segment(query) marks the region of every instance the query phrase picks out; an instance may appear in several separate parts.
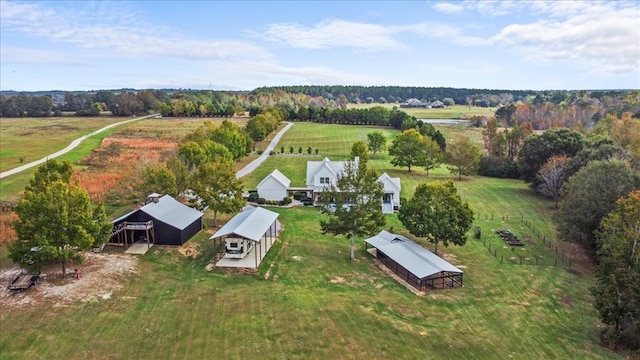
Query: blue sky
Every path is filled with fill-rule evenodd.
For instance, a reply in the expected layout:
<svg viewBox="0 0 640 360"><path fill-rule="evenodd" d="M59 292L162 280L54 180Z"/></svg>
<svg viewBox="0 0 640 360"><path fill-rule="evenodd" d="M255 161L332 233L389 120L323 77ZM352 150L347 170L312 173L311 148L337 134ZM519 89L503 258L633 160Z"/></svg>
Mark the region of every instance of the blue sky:
<svg viewBox="0 0 640 360"><path fill-rule="evenodd" d="M250 90L260 86L295 85L382 85L508 89L640 89L640 1L634 1L443 1L357 1L353 2L291 1L131 1L98 2L80 1L36 1L28 2L0 0L0 89L23 91L46 90L90 90L124 88L179 88L225 90Z"/></svg>

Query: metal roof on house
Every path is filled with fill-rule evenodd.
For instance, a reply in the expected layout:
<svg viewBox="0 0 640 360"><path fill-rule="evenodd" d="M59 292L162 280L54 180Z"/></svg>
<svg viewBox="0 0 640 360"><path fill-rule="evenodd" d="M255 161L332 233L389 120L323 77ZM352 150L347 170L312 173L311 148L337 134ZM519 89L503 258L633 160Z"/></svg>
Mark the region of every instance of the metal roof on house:
<svg viewBox="0 0 640 360"><path fill-rule="evenodd" d="M321 161L307 161L306 182L307 186L313 186L314 182L314 176L318 173L321 168L326 168L337 178L338 174L342 173L344 169L346 163L350 161L331 161L327 156ZM357 168L359 161L359 157L355 157L354 161Z"/></svg>
<svg viewBox="0 0 640 360"><path fill-rule="evenodd" d="M235 234L254 241L259 241L276 220L278 218L279 214L261 207L256 207L245 210L242 212L237 214L212 236L209 239L213 239L232 234Z"/></svg>
<svg viewBox="0 0 640 360"><path fill-rule="evenodd" d="M401 190L401 185L400 178L391 178L385 171L377 180L383 184L385 192L386 191L393 190L389 188L388 189L387 184L389 184L399 191Z"/></svg>
<svg viewBox="0 0 640 360"><path fill-rule="evenodd" d="M113 224L127 217L137 211L142 211L154 218L178 229L183 230L203 216L203 213L195 209L181 203L169 195L165 195L160 198L158 202L151 202L138 209L128 213L114 220Z"/></svg>
<svg viewBox="0 0 640 360"><path fill-rule="evenodd" d="M288 188L291 182L292 181L279 171L279 170L275 169L260 182L256 187L260 187L265 181L271 177L281 184L286 188Z"/></svg>
<svg viewBox="0 0 640 360"><path fill-rule="evenodd" d="M421 246L409 239L401 235L393 234L384 230L378 234L364 241L384 253L390 258L416 276L421 279L444 271L449 272L463 273L463 271Z"/></svg>

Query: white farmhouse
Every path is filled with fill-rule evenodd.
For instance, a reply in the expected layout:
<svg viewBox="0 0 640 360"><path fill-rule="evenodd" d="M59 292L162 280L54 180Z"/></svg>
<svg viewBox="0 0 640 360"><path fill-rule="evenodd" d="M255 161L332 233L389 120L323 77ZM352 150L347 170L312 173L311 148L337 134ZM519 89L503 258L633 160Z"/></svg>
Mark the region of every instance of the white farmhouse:
<svg viewBox="0 0 640 360"><path fill-rule="evenodd" d="M288 195L287 191L291 182L286 176L279 171L280 170L275 169L267 176L257 185L258 196L267 200L272 200L279 201Z"/></svg>
<svg viewBox="0 0 640 360"><path fill-rule="evenodd" d="M378 182L383 183L384 193L382 200L382 209L383 213L392 213L399 208L400 204L400 197L401 185L400 178L392 178L385 172L378 178Z"/></svg>
<svg viewBox="0 0 640 360"><path fill-rule="evenodd" d="M325 187L331 184L335 184L339 175L344 170L345 164L349 161L332 161L325 157L322 161L307 161L306 184L307 188L313 192L311 197L314 203L319 200L321 194ZM359 159L357 156L354 160L356 166L358 166Z"/></svg>

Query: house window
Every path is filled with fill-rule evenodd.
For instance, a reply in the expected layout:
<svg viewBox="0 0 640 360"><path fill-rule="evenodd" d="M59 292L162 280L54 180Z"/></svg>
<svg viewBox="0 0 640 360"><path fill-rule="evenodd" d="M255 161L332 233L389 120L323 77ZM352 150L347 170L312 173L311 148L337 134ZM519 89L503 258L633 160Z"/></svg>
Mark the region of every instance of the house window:
<svg viewBox="0 0 640 360"><path fill-rule="evenodd" d="M329 177L320 177L320 184L330 184L330 180Z"/></svg>

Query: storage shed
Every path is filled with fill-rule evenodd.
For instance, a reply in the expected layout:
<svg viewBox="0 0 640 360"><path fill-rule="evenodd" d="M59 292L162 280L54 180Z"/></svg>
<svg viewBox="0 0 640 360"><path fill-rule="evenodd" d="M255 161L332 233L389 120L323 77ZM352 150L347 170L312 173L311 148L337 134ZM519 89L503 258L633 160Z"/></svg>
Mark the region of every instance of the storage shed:
<svg viewBox="0 0 640 360"><path fill-rule="evenodd" d="M151 194L147 204L113 221L114 228L111 242L124 243L125 247L130 243L134 243L139 240L144 240L161 245L182 245L202 229L202 219L203 213L181 203L169 195L161 196L157 194Z"/></svg>
<svg viewBox="0 0 640 360"><path fill-rule="evenodd" d="M403 280L420 291L425 291L429 289L448 288L463 286L463 271L411 240L401 235L394 234L383 230L378 234L365 240L367 251L372 254Z"/></svg>

